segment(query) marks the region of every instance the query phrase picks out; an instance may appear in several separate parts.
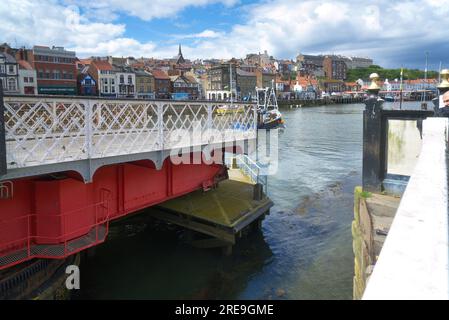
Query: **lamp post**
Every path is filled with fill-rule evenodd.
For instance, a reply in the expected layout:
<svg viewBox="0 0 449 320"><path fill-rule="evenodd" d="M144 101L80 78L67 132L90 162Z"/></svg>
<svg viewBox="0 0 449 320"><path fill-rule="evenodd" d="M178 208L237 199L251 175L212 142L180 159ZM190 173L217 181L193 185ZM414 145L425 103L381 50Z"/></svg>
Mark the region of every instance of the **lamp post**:
<svg viewBox="0 0 449 320"><path fill-rule="evenodd" d="M377 73L370 74L371 83L367 90L369 96L365 101L366 107L363 114L363 187L364 191L373 192L381 192L384 167L384 163L380 160L384 158L385 146L384 138L382 140L382 105L384 100L380 99L379 96L380 86L378 85L379 77Z"/></svg>

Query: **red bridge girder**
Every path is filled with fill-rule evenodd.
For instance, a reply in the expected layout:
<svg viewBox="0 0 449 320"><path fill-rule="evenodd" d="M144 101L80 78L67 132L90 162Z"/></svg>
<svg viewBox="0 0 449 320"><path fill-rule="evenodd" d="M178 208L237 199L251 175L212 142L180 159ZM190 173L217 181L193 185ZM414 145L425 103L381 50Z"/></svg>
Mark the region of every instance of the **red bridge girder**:
<svg viewBox="0 0 449 320"><path fill-rule="evenodd" d="M206 188L227 177L226 167L219 164L187 164L173 165L168 157L161 170L157 170L151 161L142 161L106 166L96 171L92 183L85 184L76 173L68 172L54 177L48 176L17 180L13 181L14 191L12 198L0 200L0 269L7 268L33 258L46 258L61 259L105 241L110 221L148 207L202 188Z"/></svg>

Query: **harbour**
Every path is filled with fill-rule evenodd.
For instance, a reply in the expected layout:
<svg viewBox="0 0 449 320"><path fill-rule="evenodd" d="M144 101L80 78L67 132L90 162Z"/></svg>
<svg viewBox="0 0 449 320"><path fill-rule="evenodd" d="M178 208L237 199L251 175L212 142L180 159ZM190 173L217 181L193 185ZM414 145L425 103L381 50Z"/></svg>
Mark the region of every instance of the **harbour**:
<svg viewBox="0 0 449 320"><path fill-rule="evenodd" d="M406 3L272 0L101 1L97 3L51 0L33 1L3 0L0 48L0 300L64 300L66 305L106 299L117 303L111 310L138 310L118 305L128 300L145 300L145 314L166 319L253 317L282 319L298 313L305 314L304 300L449 300L449 77L447 43L443 38L447 3L410 0Z"/></svg>
<svg viewBox="0 0 449 320"><path fill-rule="evenodd" d="M152 220L144 213L112 225L110 240L96 249L95 255L82 261L84 288L73 298L96 299L122 298L129 299L138 297L172 299L352 299L352 285L353 267L351 229L354 186L361 184L361 141L363 104L324 106L310 109L282 110L289 127L280 136L281 147L279 172L274 177L268 177L268 194L274 205L262 224L262 231L252 233L237 243L231 257L223 257L220 251L192 248L185 240L185 230ZM173 265L172 261L182 261L182 270ZM107 270L99 280L98 275L107 266ZM134 270L124 274L122 270Z"/></svg>

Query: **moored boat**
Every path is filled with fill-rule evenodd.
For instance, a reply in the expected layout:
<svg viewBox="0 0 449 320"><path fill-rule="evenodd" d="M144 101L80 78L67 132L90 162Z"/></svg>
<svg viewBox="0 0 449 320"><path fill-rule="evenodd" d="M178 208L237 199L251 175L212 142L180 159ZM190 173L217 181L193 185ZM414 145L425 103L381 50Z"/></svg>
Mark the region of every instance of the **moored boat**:
<svg viewBox="0 0 449 320"><path fill-rule="evenodd" d="M274 82L271 88L256 88L258 108L259 117L258 126L259 129L272 129L281 128L285 127L283 117L282 119L282 114L279 110L275 93L274 88Z"/></svg>

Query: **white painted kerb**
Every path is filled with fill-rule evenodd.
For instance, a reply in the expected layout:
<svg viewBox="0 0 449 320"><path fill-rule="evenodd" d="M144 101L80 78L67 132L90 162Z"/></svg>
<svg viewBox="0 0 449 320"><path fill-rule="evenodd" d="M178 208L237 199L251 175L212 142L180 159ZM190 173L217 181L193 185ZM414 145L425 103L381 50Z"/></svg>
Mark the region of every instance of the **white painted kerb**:
<svg viewBox="0 0 449 320"><path fill-rule="evenodd" d="M424 121L423 128L423 147L417 164L404 194L392 225L363 297L364 300L379 299L449 299L448 236L448 186L446 156L448 119L444 118L431 118Z"/></svg>

